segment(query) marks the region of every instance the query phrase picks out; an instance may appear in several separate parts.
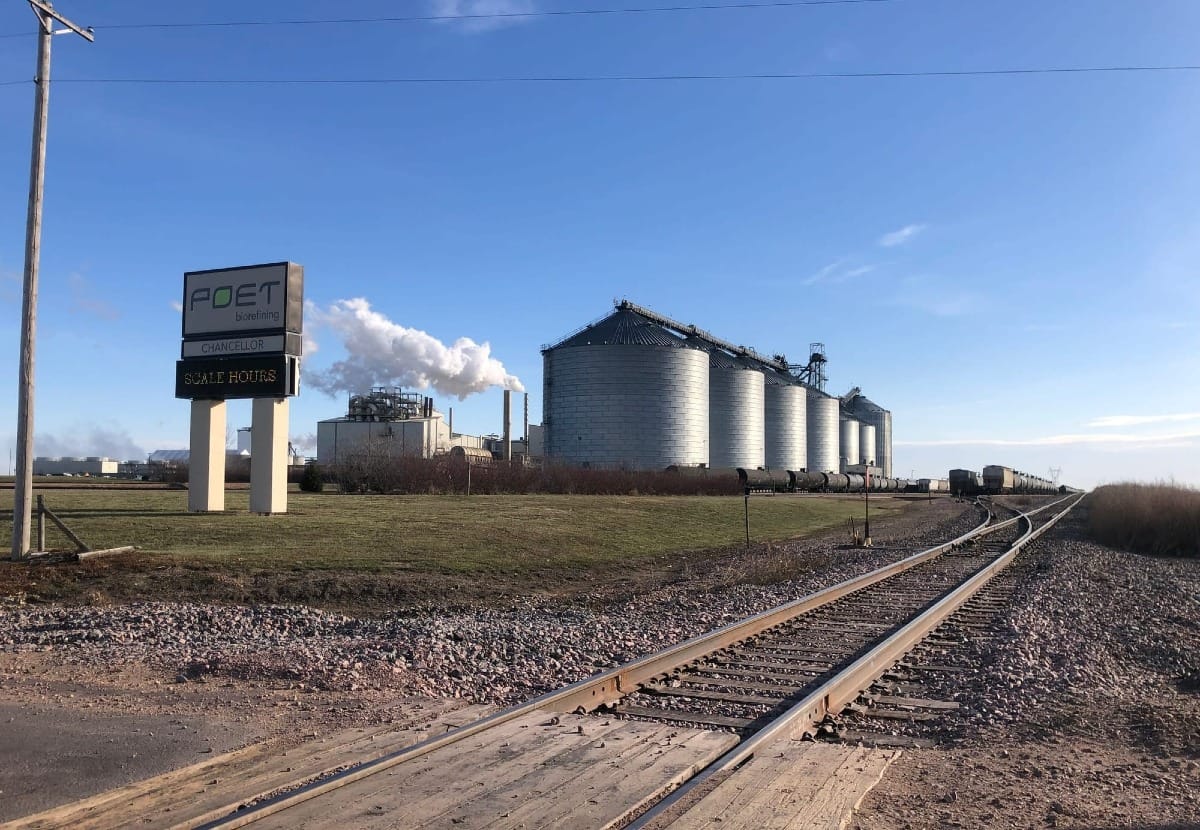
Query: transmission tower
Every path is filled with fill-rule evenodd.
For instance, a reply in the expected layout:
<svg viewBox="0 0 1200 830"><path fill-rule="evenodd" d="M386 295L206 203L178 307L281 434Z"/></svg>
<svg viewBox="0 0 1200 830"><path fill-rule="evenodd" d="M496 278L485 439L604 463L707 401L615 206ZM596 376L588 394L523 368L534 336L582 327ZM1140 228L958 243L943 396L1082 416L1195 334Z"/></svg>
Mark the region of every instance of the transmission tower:
<svg viewBox="0 0 1200 830"><path fill-rule="evenodd" d="M1061 472L1061 468L1049 467L1049 473L1052 483L1056 488L1059 484L1059 479Z"/></svg>

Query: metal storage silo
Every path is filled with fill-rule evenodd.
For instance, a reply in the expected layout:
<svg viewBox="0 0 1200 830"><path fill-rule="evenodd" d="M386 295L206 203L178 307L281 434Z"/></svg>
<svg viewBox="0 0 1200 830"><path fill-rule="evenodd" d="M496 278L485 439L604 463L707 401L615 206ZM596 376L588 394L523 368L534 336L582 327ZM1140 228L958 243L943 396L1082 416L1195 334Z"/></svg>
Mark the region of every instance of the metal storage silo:
<svg viewBox="0 0 1200 830"><path fill-rule="evenodd" d="M807 404L805 388L789 377L777 371L764 369L765 389L765 465L771 469L801 470L807 469Z"/></svg>
<svg viewBox="0 0 1200 830"><path fill-rule="evenodd" d="M755 469L764 466L764 376L753 364L720 350L713 350L710 355L709 368L709 466L713 468L737 467Z"/></svg>
<svg viewBox="0 0 1200 830"><path fill-rule="evenodd" d="M807 388L807 450L808 470L819 472L837 472L839 468L839 400L812 388Z"/></svg>
<svg viewBox="0 0 1200 830"><path fill-rule="evenodd" d="M876 461L875 445L876 447L876 429L874 425L864 423L860 423L860 439L859 443L861 458L861 463L874 465Z"/></svg>
<svg viewBox="0 0 1200 830"><path fill-rule="evenodd" d="M840 422L840 434L839 449L841 464L840 471L845 472L846 465L854 465L860 463L860 450L859 446L860 436L860 425L858 421L848 418L842 418Z"/></svg>
<svg viewBox="0 0 1200 830"><path fill-rule="evenodd" d="M854 390L854 397L846 402L847 411L860 421L875 426L875 463L882 468L885 476L892 477L892 416L890 412Z"/></svg>
<svg viewBox="0 0 1200 830"><path fill-rule="evenodd" d="M693 466L709 463L709 355L632 309L620 308L607 317L543 351L544 367L543 416L546 456L588 466L662 469L670 465Z"/></svg>

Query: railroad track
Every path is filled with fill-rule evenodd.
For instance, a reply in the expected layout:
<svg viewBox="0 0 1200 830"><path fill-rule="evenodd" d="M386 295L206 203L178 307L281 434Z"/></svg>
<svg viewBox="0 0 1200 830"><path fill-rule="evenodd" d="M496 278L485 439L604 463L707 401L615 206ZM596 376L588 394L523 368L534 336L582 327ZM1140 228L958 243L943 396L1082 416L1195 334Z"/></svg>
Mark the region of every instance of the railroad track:
<svg viewBox="0 0 1200 830"><path fill-rule="evenodd" d="M1030 541L1063 516L1082 497L1072 496L1001 521L989 508L987 520L965 535L867 574L402 749L352 765L319 779L248 796L239 803L194 816L178 815L162 826L181 828L294 827L439 827L461 822L468 827L662 827L765 748L782 739L815 735L974 595ZM597 769L622 769L620 780L599 787L594 798L573 792L567 783ZM475 808L453 819L456 810L474 798ZM555 805L538 808L539 799Z"/></svg>

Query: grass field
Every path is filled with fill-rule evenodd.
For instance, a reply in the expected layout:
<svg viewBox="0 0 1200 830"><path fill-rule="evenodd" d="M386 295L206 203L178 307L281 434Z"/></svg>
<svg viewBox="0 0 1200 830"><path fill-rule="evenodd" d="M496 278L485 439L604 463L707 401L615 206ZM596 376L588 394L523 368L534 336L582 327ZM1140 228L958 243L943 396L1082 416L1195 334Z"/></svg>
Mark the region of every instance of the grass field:
<svg viewBox="0 0 1200 830"><path fill-rule="evenodd" d="M61 565L33 565L0 560L0 597L17 596L29 601L100 602L142 600L184 600L230 602L297 602L358 612L495 600L529 593L574 594L668 581L681 573L720 566L713 554L745 543L743 497L618 497L611 495L360 495L290 493L286 516L256 516L249 512L246 489L228 489L225 513L187 513L187 492L180 489L105 489L83 482L62 489L41 485L47 506L93 549L135 545L139 553ZM758 497L750 499L750 537L755 543L793 539L844 526L848 518L862 519L863 502L854 498ZM768 557L759 565L771 573L742 575L749 581L784 578L793 564ZM871 517L882 518L905 509L906 501L881 498L871 500ZM0 533L11 538L12 490L0 491ZM71 543L47 522L47 548L67 550Z"/></svg>
<svg viewBox="0 0 1200 830"><path fill-rule="evenodd" d="M46 492L46 504L93 548L133 544L147 552L238 569L248 567L382 571L408 569L466 573L519 572L552 559L556 564L588 568L672 551L723 547L745 540L743 499L726 497L484 496L348 496L290 493L288 514L268 517L249 514L247 492L227 492L225 514L191 514L186 511L186 492L177 490L119 491L77 489ZM751 539L759 541L797 537L844 524L848 517L861 515L861 504L844 499L774 497L750 499ZM0 493L1 527L6 537L11 533L11 492ZM48 547L70 548L64 537L50 524ZM881 516L899 507L881 499L874 507Z"/></svg>

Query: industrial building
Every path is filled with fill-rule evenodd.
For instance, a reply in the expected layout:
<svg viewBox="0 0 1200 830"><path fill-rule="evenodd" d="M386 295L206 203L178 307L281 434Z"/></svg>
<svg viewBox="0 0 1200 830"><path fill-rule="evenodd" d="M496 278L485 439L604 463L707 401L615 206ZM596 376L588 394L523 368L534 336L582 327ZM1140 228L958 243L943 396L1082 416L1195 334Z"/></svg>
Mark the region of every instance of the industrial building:
<svg viewBox="0 0 1200 830"><path fill-rule="evenodd" d="M455 433L453 429L453 409L448 419L435 409L432 398L390 387L376 387L367 392L350 395L346 416L317 422L317 460L321 465L331 466L354 457L369 455L385 457L406 456L429 458L450 453L457 448L459 457L523 460L542 455L543 433L539 425L528 425L528 400L526 396L525 428L523 438L513 438L511 427L511 392L505 391L503 416L504 434L478 436Z"/></svg>
<svg viewBox="0 0 1200 830"><path fill-rule="evenodd" d="M611 314L544 348L543 420L545 457L585 466L660 469L670 466L736 467L841 472L849 465L877 463L891 476L891 413L864 397L857 387L841 398L825 393L824 345L812 343L808 364L792 365L781 355L768 356L718 338L693 325L683 324L623 299Z"/></svg>
<svg viewBox="0 0 1200 830"><path fill-rule="evenodd" d="M35 457L33 465L33 475L42 476L114 476L118 474L120 462L106 457Z"/></svg>
<svg viewBox="0 0 1200 830"><path fill-rule="evenodd" d="M377 454L385 456L409 455L427 458L450 451L450 428L440 412L434 411L432 398L391 388L379 387L365 393L350 395L346 416L317 422L317 453L319 464L330 465L355 454Z"/></svg>

